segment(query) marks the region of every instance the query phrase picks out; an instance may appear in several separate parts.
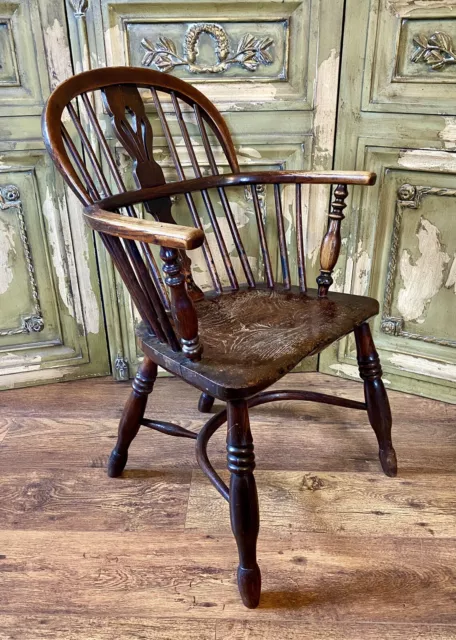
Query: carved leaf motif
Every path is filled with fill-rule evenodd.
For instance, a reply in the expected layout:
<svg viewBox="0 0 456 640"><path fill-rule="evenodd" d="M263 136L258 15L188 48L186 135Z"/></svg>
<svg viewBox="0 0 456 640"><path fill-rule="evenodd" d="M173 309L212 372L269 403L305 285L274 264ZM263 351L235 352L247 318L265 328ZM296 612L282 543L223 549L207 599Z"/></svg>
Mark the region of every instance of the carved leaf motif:
<svg viewBox="0 0 456 640"><path fill-rule="evenodd" d="M428 41L428 45L435 46L447 52L451 52L453 45L452 39L449 35L442 32L436 32L429 37Z"/></svg>
<svg viewBox="0 0 456 640"><path fill-rule="evenodd" d="M158 42L157 50L158 49L159 50L168 51L174 54L177 54L177 50L174 42L170 39L164 36L160 36Z"/></svg>
<svg viewBox="0 0 456 640"><path fill-rule="evenodd" d="M418 34L414 37L413 41L416 45L425 49L428 45L428 40L424 34Z"/></svg>
<svg viewBox="0 0 456 640"><path fill-rule="evenodd" d="M258 67L258 62L256 59L256 52L251 52L253 53L249 53L243 58L242 63L242 65L246 68L251 71L255 71Z"/></svg>
<svg viewBox="0 0 456 640"><path fill-rule="evenodd" d="M248 33L243 36L238 45L237 49L237 53L240 53L245 51L253 46L254 40L254 36Z"/></svg>

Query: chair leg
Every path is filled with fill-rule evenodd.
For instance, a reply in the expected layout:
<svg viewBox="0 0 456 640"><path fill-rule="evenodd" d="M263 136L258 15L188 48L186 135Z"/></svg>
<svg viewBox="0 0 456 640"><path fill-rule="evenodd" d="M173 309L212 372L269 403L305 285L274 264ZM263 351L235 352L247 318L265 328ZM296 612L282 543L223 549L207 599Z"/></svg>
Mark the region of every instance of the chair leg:
<svg viewBox="0 0 456 640"><path fill-rule="evenodd" d="M203 413L209 413L211 410L213 406L215 399L215 398L210 395L206 393L202 393L199 399L198 406L198 410Z"/></svg>
<svg viewBox="0 0 456 640"><path fill-rule="evenodd" d="M117 442L110 456L108 463L108 475L111 477L117 477L121 474L127 462L129 446L139 431L141 421L144 415L149 395L152 391L155 380L157 376L157 365L149 358L145 356L144 360L139 369L132 384L132 391L123 411L118 430L118 437Z"/></svg>
<svg viewBox="0 0 456 640"><path fill-rule="evenodd" d="M385 388L381 378L382 372L379 357L374 344L368 323L364 323L354 329L357 350L359 371L364 383L365 400L367 405L367 410L370 423L374 430L379 444L379 457L384 473L388 476L393 477L397 475L397 465L396 454L392 444L391 436L392 418L389 402Z"/></svg>
<svg viewBox="0 0 456 640"><path fill-rule="evenodd" d="M240 594L244 604L249 608L254 608L258 606L261 590L261 575L256 558L256 547L259 528L259 511L256 485L253 473L255 466L255 457L247 404L245 400L227 402L228 421L227 426L227 458L228 468L231 473L229 498L231 526L237 543L239 558L237 577Z"/></svg>

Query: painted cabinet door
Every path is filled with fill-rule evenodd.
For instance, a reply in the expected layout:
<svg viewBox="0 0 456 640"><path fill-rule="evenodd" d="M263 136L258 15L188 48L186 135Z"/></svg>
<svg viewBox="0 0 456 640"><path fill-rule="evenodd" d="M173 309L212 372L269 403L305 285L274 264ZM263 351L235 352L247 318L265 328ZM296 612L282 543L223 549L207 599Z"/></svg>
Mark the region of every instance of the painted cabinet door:
<svg viewBox="0 0 456 640"><path fill-rule="evenodd" d="M332 167L343 0L221 0L211 3L199 0L153 1L90 0L90 2L74 2L69 17L72 53L76 71L102 66L130 65L149 67L187 80L204 92L224 114L234 138L242 169L328 169ZM134 334L135 314L124 289L103 249L99 247L105 306L112 360L117 378L123 378L133 374L139 359ZM309 255L310 281L317 271L320 243L326 227L329 196L329 189L325 186L304 192L303 207L307 229L307 248ZM260 254L254 227L254 207L248 194L241 194L232 205L253 269L260 264ZM169 153L152 106L148 107L153 128L156 156L170 180L175 178ZM208 283L207 272L196 256L192 256L195 280L204 288ZM128 160L116 148L115 140L110 137L111 146L117 153L118 166L128 175ZM173 208L177 221L183 221L182 204L178 198ZM294 219L287 209L287 234L293 233ZM182 145L183 169L191 165ZM265 218L272 214L263 198L262 203ZM245 55L249 48L257 50L257 56ZM316 359L306 365L316 367Z"/></svg>
<svg viewBox="0 0 456 640"><path fill-rule="evenodd" d="M44 103L52 87L71 73L70 59L64 8L61 3L50 3L43 0L17 0L3 5L0 21L0 350L0 388L10 387L105 374L109 371L105 335L93 244L82 222L79 207L65 192L63 182L57 174L41 140L40 118Z"/></svg>
<svg viewBox="0 0 456 640"><path fill-rule="evenodd" d="M337 275L340 290L377 297L381 304L381 313L372 323L387 386L456 403L456 98L456 1L437 2L430 0L348 0L346 7L344 50L341 71L340 105L336 143L336 168L374 170L378 175L377 185L373 188L353 190L345 231L344 252ZM332 374L358 378L354 341L345 339L321 356L321 370Z"/></svg>

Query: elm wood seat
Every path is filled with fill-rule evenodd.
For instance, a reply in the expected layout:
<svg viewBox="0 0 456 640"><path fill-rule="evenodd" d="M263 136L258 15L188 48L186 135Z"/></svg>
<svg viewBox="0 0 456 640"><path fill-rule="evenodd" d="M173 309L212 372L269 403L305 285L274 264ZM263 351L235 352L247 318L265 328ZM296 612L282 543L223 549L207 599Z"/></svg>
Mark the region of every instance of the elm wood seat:
<svg viewBox="0 0 456 640"><path fill-rule="evenodd" d="M197 461L214 486L229 503L231 524L239 553L238 584L243 603L251 609L259 604L262 577L256 559L256 545L259 528L259 509L254 475L255 459L248 409L274 400L307 400L365 411L378 441L380 462L387 476L397 475L396 457L391 439L391 412L382 380L382 371L367 320L378 312L378 303L373 299L328 292L341 246L341 228L349 185L372 185L376 175L369 172L262 171L241 173L228 126L213 104L191 85L171 76L147 69L120 67L89 71L71 78L55 89L43 113L43 136L51 157L84 208L85 221L99 235L121 277L142 320L137 332L145 357L137 373L119 424L118 439L108 462L108 475L120 476L127 462L129 448L141 426L174 436L195 439ZM300 361L349 333L354 332L360 375L364 382L364 403L309 391L267 391L268 387ZM216 397L226 402L226 408L209 419L197 434L173 423L144 417L148 398L153 389L159 364L201 390L199 410L209 412ZM334 189L327 230L321 243L318 291L307 287L305 262L306 248L302 201L302 184L333 184ZM227 422L227 466L230 472L229 488L212 467L206 451L210 437ZM251 220L248 239L238 226L230 197L238 189L249 195ZM154 158L154 133L166 144L178 179L170 183ZM210 284L206 293L195 283L190 252L201 250ZM191 225L178 226L172 214L172 198L176 196L186 205ZM125 155L131 158L135 190L126 189ZM250 260L244 244L255 235L260 259ZM151 248L152 244L159 245L163 277ZM270 247L272 235L278 240L276 254ZM154 219L143 219L138 204ZM295 230L286 226L293 211ZM152 131L151 116L155 116L156 130Z"/></svg>
<svg viewBox="0 0 456 640"><path fill-rule="evenodd" d="M223 401L250 396L265 389L291 370L304 358L318 353L328 345L352 331L354 326L359 325L378 313L378 302L371 298L330 292L325 299L319 299L317 291L309 289L303 295L297 287L291 290L270 290L266 288L233 292L207 298L195 303L199 326L199 335L204 348L202 360L193 362L150 335L143 325L138 331L142 350L169 371L181 377L205 392Z"/></svg>

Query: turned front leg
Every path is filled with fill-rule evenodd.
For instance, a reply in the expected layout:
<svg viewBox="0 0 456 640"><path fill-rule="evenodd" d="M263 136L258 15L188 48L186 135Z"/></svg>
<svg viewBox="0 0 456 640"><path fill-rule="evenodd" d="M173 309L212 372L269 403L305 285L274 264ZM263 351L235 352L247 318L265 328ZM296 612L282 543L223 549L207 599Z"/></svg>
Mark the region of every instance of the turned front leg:
<svg viewBox="0 0 456 640"><path fill-rule="evenodd" d="M364 390L369 420L378 440L379 448L379 456L382 467L386 475L393 477L397 475L397 465L396 454L392 444L391 434L392 424L391 410L387 394L381 377L382 373L379 357L374 344L368 322L362 324L354 329L357 350L360 375L364 382Z"/></svg>
<svg viewBox="0 0 456 640"><path fill-rule="evenodd" d="M252 435L250 429L247 401L241 400L227 403L228 422L227 427L227 458L228 468L231 473L229 498L231 526L237 543L239 558L239 565L237 574L239 591L245 605L250 608L254 608L258 606L261 590L261 575L256 558L256 547L259 528L259 511L256 485L253 473L255 466L255 459Z"/></svg>
<svg viewBox="0 0 456 640"><path fill-rule="evenodd" d="M119 425L117 443L110 456L108 464L108 475L115 478L121 474L127 462L129 446L139 431L141 420L143 419L149 395L152 391L157 375L157 365L149 358L146 355L132 383L132 391L125 405Z"/></svg>

